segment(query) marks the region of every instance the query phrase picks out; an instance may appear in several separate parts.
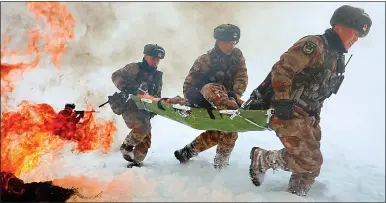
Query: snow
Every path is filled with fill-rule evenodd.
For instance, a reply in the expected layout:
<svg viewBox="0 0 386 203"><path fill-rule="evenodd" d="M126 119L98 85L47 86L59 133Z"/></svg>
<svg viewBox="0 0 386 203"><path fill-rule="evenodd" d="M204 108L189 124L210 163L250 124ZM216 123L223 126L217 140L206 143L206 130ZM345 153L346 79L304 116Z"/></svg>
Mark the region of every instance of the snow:
<svg viewBox="0 0 386 203"><path fill-rule="evenodd" d="M91 201L244 201L249 202L266 201L385 201L385 130L384 126L385 82L385 9L383 3L350 3L365 8L374 21L369 36L358 41L349 52L354 54L347 68L345 80L339 92L328 100L321 115L322 138L321 147L324 159L321 173L307 197L300 197L284 192L291 173L280 171L269 171L262 187L255 187L248 178L249 151L254 145L269 149L279 149L283 146L272 131L240 133L230 160L229 168L220 172L213 169L214 148L202 153L187 165L180 165L174 157L173 152L189 143L201 132L170 120L157 116L152 121L152 146L145 161L146 167L128 169L118 149L128 131L121 117L114 115L108 105L101 109L98 118L114 119L118 129L111 152L107 155L101 155L99 151L83 154L71 153L69 148L60 153L51 165L42 165L21 177L27 181L61 178L71 175L77 178L83 175L91 181L101 181L100 196ZM147 43L158 43L166 49L166 57L160 64L160 69L165 72L163 97L181 95L183 80L195 58L210 49L214 43L211 32L218 24L228 22L241 26L241 41L237 46L242 50L246 59L250 78L248 87L243 99L247 99L252 90L264 79L272 65L289 46L304 35L321 33L328 27L331 14L341 3L334 2L292 3L225 3L219 8L220 3L200 6L183 3L91 3L67 3L77 21L74 41L70 43L68 53L63 60L63 65L59 71L49 63L26 75L24 80L20 82L12 95L15 107L23 98L37 103L46 102L58 109L66 102L75 102L80 110L86 99L97 106L105 101L108 95L116 91L110 79L111 73L127 63L141 59L143 45ZM21 3L2 3L1 35L8 29L15 36L16 48L20 43L27 28L35 22ZM11 23L19 21L24 23Z"/></svg>

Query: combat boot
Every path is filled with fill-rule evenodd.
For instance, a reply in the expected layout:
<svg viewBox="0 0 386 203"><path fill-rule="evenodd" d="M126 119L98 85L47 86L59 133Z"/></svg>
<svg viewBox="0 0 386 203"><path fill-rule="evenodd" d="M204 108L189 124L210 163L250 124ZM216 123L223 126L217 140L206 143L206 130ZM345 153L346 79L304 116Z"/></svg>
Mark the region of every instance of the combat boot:
<svg viewBox="0 0 386 203"><path fill-rule="evenodd" d="M122 154L124 159L129 162L134 162L134 146L125 144L126 143L123 143L120 148L120 150Z"/></svg>
<svg viewBox="0 0 386 203"><path fill-rule="evenodd" d="M120 148L120 150L122 154L124 159L129 162L127 166L129 168L136 167L140 167L142 166L142 162L135 160L135 156L134 151L135 150L134 146L130 145L122 144Z"/></svg>
<svg viewBox="0 0 386 203"><path fill-rule="evenodd" d="M227 167L229 164L229 162L230 154L226 155L220 153L216 153L216 155L214 159L214 168L220 170Z"/></svg>
<svg viewBox="0 0 386 203"><path fill-rule="evenodd" d="M263 183L266 171L271 168L275 170L275 169L279 168L285 170L285 171L289 171L288 167L283 158L283 155L284 149L280 150L265 150L261 148L257 147L253 147L250 153L251 164L249 170L250 177L252 182L254 185L259 186Z"/></svg>
<svg viewBox="0 0 386 203"><path fill-rule="evenodd" d="M175 157L181 162L179 163L186 163L193 157L197 155L197 154L190 143L183 148L174 152Z"/></svg>
<svg viewBox="0 0 386 203"><path fill-rule="evenodd" d="M306 196L312 185L315 181L316 176L317 177L316 173L292 173L290 178L288 187L287 192L298 195L299 196Z"/></svg>

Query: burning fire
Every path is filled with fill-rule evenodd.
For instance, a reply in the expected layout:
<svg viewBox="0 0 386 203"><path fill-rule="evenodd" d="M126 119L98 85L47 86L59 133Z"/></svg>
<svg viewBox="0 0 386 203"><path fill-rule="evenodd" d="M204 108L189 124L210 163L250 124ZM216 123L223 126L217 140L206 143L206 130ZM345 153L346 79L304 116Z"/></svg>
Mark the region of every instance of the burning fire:
<svg viewBox="0 0 386 203"><path fill-rule="evenodd" d="M56 127L62 125L66 125L66 121L56 119L57 115L53 107L45 103L39 104L35 104L28 101L24 101L19 104L17 109L10 110L8 102L9 95L24 75L38 67L42 58L43 54L49 54L51 62L59 68L61 60L61 56L66 53L65 47L74 36L74 30L75 20L64 4L56 2L27 2L26 5L31 12L35 15L38 23L44 28L41 21L43 19L50 29L41 30L35 29L28 31L28 41L27 46L20 50L8 50L11 36L6 36L1 48L1 104L2 108L1 127L1 171L10 172L17 176L36 167L45 155L52 155L52 153L61 149L68 143L75 143L72 151L85 152L92 150L101 150L104 154L110 149L116 129L112 121L105 121L97 122L93 113L85 113L85 118L86 122L82 123L76 124L76 128L68 129L67 132L56 135ZM14 64L4 63L4 57L20 62Z"/></svg>
<svg viewBox="0 0 386 203"><path fill-rule="evenodd" d="M55 136L56 126L67 125L67 120L57 119L58 115L50 105L46 104L32 104L24 100L19 106L18 112L6 112L2 114L1 125L1 167L2 171L12 172L17 176L23 172L27 172L35 167L43 156L59 150L63 148L65 144L71 141L77 143L73 147L73 151L85 152L98 149L101 149L103 153L107 153L111 146L113 141L113 135L116 129L112 121L107 121L103 123L97 123L92 113L86 113L85 118L86 122L77 124L76 129L68 129L68 131Z"/></svg>
<svg viewBox="0 0 386 203"><path fill-rule="evenodd" d="M36 17L38 24L41 24L40 20L44 19L46 23L49 27L48 32L45 30L33 29L28 31L28 42L26 46L20 50L8 50L9 45L11 42L11 36L5 35L1 48L1 92L2 108L7 107L6 102L10 93L12 92L15 87L15 83L22 78L22 76L38 67L41 57L45 53L49 53L50 55L51 62L59 68L61 60L61 56L66 53L65 46L68 44L69 40L74 38L74 32L75 20L64 4L56 2L26 2L26 6ZM16 64L8 64L3 62L6 57L12 60L23 61ZM25 62L25 58L32 59L30 62ZM42 24L40 27L45 28Z"/></svg>

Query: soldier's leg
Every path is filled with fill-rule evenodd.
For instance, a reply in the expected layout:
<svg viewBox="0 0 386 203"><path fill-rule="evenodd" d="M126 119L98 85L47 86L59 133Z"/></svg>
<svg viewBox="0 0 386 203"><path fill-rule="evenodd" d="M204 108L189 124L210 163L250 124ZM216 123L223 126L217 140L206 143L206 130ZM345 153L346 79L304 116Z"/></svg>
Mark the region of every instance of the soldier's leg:
<svg viewBox="0 0 386 203"><path fill-rule="evenodd" d="M149 132L149 133L143 140L143 141L136 145L134 149L134 156L135 160L139 161L143 161L145 159L149 149L151 146L151 132Z"/></svg>
<svg viewBox="0 0 386 203"><path fill-rule="evenodd" d="M185 163L189 161L189 159L195 156L199 153L208 149L218 144L219 139L222 132L209 130L202 133L197 137L190 143L183 148L174 152L175 157L181 162L179 163Z"/></svg>
<svg viewBox="0 0 386 203"><path fill-rule="evenodd" d="M222 168L227 166L229 162L229 159L235 145L235 143L238 137L238 133L234 132L222 132L219 139L214 160L214 167L218 169L222 169Z"/></svg>
<svg viewBox="0 0 386 203"><path fill-rule="evenodd" d="M298 170L294 169L290 179L287 191L291 193L296 194L302 196L306 196L309 190L314 183L317 176L319 176L321 168L323 161L322 155L320 150L321 130L318 123L311 126L311 132L314 139L310 139L307 143L308 148L307 148L302 156L306 156L308 149L309 157L314 161L305 161L301 162L302 158L298 159L298 163L305 163L302 169L300 166ZM305 173L304 170L308 170ZM296 161L296 157L294 155L295 159Z"/></svg>
<svg viewBox="0 0 386 203"><path fill-rule="evenodd" d="M144 111L139 110L135 111L127 111L122 114L122 116L128 128L132 129L123 142L120 148L124 158L128 161L133 162L135 161L134 149L138 144L142 142L147 135L150 134L151 127L149 114Z"/></svg>
<svg viewBox="0 0 386 203"><path fill-rule="evenodd" d="M253 183L258 186L261 185L266 171L271 168L281 168L281 169L294 172L289 184L288 191L300 195L306 195L315 178L319 175L320 167L322 164L322 156L319 148L320 134L318 142L315 138L318 136L314 130L314 126L312 126L308 117L304 117L296 113L293 120L280 121L275 117L272 118L272 126L285 148L278 150L266 150L256 147L253 148L251 152L251 158L250 175Z"/></svg>
<svg viewBox="0 0 386 203"><path fill-rule="evenodd" d="M228 97L227 91L226 90L224 86L219 84L213 83L208 83L201 89L201 93L206 100L217 108L222 110L225 109L231 109L233 110L238 108L238 106L236 102L233 98Z"/></svg>
<svg viewBox="0 0 386 203"><path fill-rule="evenodd" d="M149 133L143 140L143 141L138 144L134 147L133 154L133 158L131 162L127 166L128 168L137 167L141 167L142 165L142 161L145 159L149 149L151 146L151 133Z"/></svg>

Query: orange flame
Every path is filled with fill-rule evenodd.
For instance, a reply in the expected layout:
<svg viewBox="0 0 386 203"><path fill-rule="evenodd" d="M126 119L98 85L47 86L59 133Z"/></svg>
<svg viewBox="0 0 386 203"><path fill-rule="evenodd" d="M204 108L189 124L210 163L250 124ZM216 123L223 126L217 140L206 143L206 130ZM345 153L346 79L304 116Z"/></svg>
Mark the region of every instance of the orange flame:
<svg viewBox="0 0 386 203"><path fill-rule="evenodd" d="M11 93L15 87L15 83L25 74L35 69L39 65L42 54L49 53L52 63L59 68L61 60L61 56L66 53L65 46L68 44L69 40L74 38L74 32L75 20L69 11L68 13L66 6L57 2L26 2L28 9L35 15L38 22L43 18L48 25L50 31L47 35L43 30L33 29L28 31L28 41L27 46L20 50L9 50L7 48L11 41L11 37L5 34L5 39L1 47L1 94L2 106L7 107L6 103L8 99L9 93ZM15 64L4 64L4 58L7 57L11 59L16 58L16 56L20 57L21 56L32 58L31 62L22 62ZM44 27L42 24L40 27Z"/></svg>
<svg viewBox="0 0 386 203"><path fill-rule="evenodd" d="M17 176L24 172L28 172L36 166L44 155L63 149L64 145L70 141L75 142L72 151L86 152L93 150L101 149L103 153L107 153L113 142L113 136L116 130L113 121L108 121L97 123L92 114L86 123L78 124L75 132L72 137L64 136L58 136L54 134L55 128L58 124L57 122L66 122L57 120L57 114L51 106L47 104L32 104L24 100L19 106L18 112L6 112L2 114L1 125L1 167L2 171L11 172Z"/></svg>
<svg viewBox="0 0 386 203"><path fill-rule="evenodd" d="M82 124L75 124L77 128L72 128L70 132L60 134L60 136L56 135L56 127L62 125L66 125L65 121L56 119L58 115L50 104L33 104L27 101L23 101L18 105L18 109L11 111L9 108L4 111L4 106L9 107L7 102L9 94L14 90L17 82L22 79L24 75L38 67L43 54L49 54L51 62L59 68L61 61L61 56L66 53L65 46L68 44L69 40L74 38L74 29L75 21L71 14L67 10L66 6L57 2L27 2L26 5L30 11L34 14L40 27L49 29L42 30L34 29L28 31L28 43L22 50L9 50L8 46L11 41L11 37L6 35L3 43L1 47L1 104L2 108L1 129L1 170L15 174L17 176L24 172L28 172L39 164L44 156L49 155L63 148L66 143L75 143L72 151L86 152L92 150L102 150L102 153L107 153L111 146L113 141L113 135L116 129L112 121L103 121L97 122L93 114L86 114L88 121ZM20 62L14 64L4 63L4 57ZM49 26L43 26L41 19Z"/></svg>

